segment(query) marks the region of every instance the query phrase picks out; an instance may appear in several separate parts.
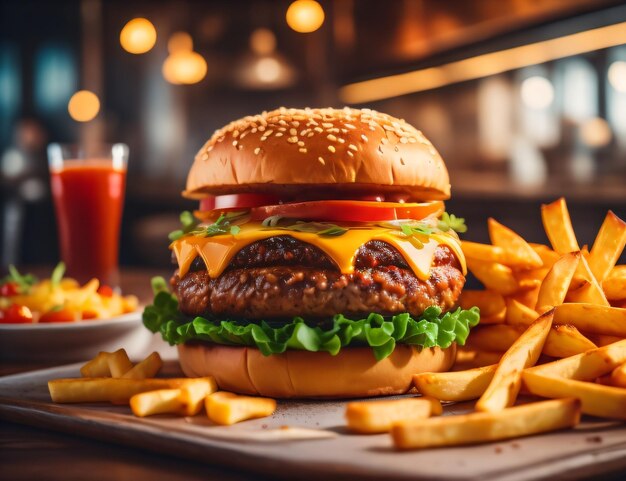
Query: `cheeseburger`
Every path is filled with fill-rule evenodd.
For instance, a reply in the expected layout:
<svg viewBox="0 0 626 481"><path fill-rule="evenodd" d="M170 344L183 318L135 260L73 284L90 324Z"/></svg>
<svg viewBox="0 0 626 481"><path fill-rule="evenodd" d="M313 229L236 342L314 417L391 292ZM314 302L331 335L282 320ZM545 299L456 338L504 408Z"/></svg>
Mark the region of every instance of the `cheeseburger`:
<svg viewBox="0 0 626 481"><path fill-rule="evenodd" d="M178 347L181 367L187 376L214 376L222 390L284 398L362 397L404 393L410 389L413 373L448 370L455 360L456 346L464 344L470 329L479 322L478 309L463 310L455 307L465 281L465 261L456 232L466 231L463 220L445 212L443 200L450 198L449 176L442 158L422 133L402 120L367 109L280 109L237 120L217 131L199 151L189 173L184 197L200 200L197 212L181 214L182 228L170 234L172 257L177 267L168 288L163 281L154 283L156 298L144 313L144 325Z"/></svg>

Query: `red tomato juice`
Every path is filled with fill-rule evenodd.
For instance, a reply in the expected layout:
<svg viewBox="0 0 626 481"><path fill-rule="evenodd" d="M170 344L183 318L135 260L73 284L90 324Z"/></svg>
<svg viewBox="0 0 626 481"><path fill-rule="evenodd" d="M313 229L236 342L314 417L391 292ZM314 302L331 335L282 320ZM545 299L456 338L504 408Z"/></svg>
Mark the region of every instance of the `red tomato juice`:
<svg viewBox="0 0 626 481"><path fill-rule="evenodd" d="M124 196L126 171L113 166L111 161L94 159L87 161L65 161L62 168L51 172L52 193L54 197L62 260L66 263L68 276L76 278L80 282L85 282L94 277L98 278L100 282L115 286L118 282L118 258L120 227Z"/></svg>

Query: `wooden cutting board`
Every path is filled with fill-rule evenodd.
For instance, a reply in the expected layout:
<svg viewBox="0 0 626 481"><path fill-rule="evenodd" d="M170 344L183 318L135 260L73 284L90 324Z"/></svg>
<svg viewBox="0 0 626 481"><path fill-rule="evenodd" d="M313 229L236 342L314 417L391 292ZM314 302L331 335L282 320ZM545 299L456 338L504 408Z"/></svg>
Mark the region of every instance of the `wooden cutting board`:
<svg viewBox="0 0 626 481"><path fill-rule="evenodd" d="M227 427L213 425L204 414L185 418L163 415L143 419L134 417L128 407L99 404L64 405L51 403L47 389L47 381L56 378L79 377L77 364L0 378L0 417L10 421L48 428L116 443L133 446L231 468L287 478L293 477L315 479L350 478L398 480L402 479L525 480L558 477L564 475L575 478L626 470L626 424L587 419L576 429L508 441L474 446L403 452L394 451L389 435L353 435L346 431L343 416L346 402L328 401L282 401L273 417L250 421ZM447 405L444 414L464 413L471 409L471 403ZM168 375L177 375L174 363L167 365Z"/></svg>

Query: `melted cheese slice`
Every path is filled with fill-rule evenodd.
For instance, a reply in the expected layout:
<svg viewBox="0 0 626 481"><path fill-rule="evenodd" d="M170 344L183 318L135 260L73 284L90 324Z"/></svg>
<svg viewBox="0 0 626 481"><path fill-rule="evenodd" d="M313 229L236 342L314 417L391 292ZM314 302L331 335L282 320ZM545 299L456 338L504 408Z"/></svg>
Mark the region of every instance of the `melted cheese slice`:
<svg viewBox="0 0 626 481"><path fill-rule="evenodd" d="M203 259L211 278L219 277L230 261L241 249L254 242L276 236L289 236L317 247L333 260L343 274L350 274L354 272L354 260L360 247L371 240L378 240L386 242L397 249L418 278L424 280L428 279L436 248L440 245L447 245L459 260L464 274L466 274L466 265L459 241L450 235L444 234L432 234L422 248L418 248L398 231L381 227L373 227L350 229L340 236L324 237L313 233L289 231L264 227L258 222L250 222L240 226L241 230L237 235L226 234L211 237L185 236L173 242L170 247L175 253L179 267L179 275L184 277L197 255Z"/></svg>

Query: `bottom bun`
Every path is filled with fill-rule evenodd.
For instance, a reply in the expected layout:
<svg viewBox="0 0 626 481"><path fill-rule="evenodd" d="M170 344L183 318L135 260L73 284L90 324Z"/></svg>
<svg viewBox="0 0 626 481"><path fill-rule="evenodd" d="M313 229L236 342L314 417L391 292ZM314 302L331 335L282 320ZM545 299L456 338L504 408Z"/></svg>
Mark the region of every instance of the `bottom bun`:
<svg viewBox="0 0 626 481"><path fill-rule="evenodd" d="M348 398L403 394L411 388L413 375L418 373L448 371L454 363L456 354L456 343L447 349L435 348L417 348L405 345L398 345L390 356L380 361L376 361L370 348L344 348L335 356L322 352L291 350L284 353L265 356L256 348L194 343L178 345L179 359L183 372L190 377L214 376L220 389L237 393L260 395L278 398Z"/></svg>

